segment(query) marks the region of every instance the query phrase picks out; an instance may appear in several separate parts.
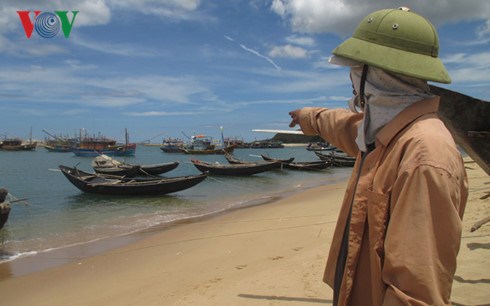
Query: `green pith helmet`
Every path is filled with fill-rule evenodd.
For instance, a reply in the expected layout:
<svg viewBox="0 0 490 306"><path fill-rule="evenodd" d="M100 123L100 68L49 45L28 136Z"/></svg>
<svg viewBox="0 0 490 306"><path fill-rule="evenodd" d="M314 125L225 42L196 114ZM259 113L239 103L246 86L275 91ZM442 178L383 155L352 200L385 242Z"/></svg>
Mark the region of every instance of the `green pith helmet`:
<svg viewBox="0 0 490 306"><path fill-rule="evenodd" d="M405 8L380 10L372 13L362 20L351 37L335 48L332 52L335 56L340 56L389 71L429 81L433 81L441 83L450 83L451 79L446 69L438 57L439 47L438 35L434 27L429 21Z"/></svg>

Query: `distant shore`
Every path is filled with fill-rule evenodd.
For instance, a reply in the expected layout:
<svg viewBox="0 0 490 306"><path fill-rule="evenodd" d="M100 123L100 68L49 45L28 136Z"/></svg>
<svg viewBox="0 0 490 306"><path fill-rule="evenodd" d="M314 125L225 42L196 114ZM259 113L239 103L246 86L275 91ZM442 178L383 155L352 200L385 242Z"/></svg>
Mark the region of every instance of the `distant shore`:
<svg viewBox="0 0 490 306"><path fill-rule="evenodd" d="M123 246L86 258L83 253L66 258L66 264L23 276L3 278L0 284L0 295L5 305L201 305L320 305L331 304L333 291L321 281L325 262L346 184L342 183L309 189L271 203L232 211L196 222L180 224L164 230L151 233L146 237ZM486 224L474 232L469 232L472 225L490 214L490 198L480 199L489 190L488 177L479 166L469 161L466 165L470 184L470 193L464 219L463 235L451 300L457 305L483 305L490 300L488 276L488 246L490 242L490 224ZM0 270L1 274L8 273L8 265L2 264Z"/></svg>

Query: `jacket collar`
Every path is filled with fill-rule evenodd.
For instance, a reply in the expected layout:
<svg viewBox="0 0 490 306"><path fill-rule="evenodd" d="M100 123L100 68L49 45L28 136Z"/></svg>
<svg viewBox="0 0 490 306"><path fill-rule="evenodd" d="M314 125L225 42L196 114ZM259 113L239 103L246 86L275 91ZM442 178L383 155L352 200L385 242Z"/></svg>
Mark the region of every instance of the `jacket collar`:
<svg viewBox="0 0 490 306"><path fill-rule="evenodd" d="M437 112L439 106L440 96L424 99L413 104L409 106L401 112L396 116L381 129L378 133L376 137L377 141L382 145L386 147L390 142L396 134L409 124L418 118L424 115Z"/></svg>

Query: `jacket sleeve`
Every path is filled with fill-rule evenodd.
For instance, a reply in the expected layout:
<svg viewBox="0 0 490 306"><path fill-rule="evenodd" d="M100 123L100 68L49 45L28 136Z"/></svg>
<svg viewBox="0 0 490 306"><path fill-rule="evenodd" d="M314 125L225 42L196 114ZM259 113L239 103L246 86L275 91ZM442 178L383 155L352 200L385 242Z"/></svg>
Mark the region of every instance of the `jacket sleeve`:
<svg viewBox="0 0 490 306"><path fill-rule="evenodd" d="M363 116L362 112L358 114L346 109L336 109L316 108L306 107L301 110L299 117L300 126L305 135L319 135L325 140L352 156L357 156L358 148L355 139L357 136L357 130Z"/></svg>
<svg viewBox="0 0 490 306"><path fill-rule="evenodd" d="M434 163L426 163L403 171L396 181L392 191L390 209L391 209L390 220L385 239L385 258L382 274L383 282L388 285L384 300L383 305L450 305L450 296L452 281L456 267L456 259L459 248L462 228L462 218L466 196L464 188L465 181L451 175L451 171Z"/></svg>

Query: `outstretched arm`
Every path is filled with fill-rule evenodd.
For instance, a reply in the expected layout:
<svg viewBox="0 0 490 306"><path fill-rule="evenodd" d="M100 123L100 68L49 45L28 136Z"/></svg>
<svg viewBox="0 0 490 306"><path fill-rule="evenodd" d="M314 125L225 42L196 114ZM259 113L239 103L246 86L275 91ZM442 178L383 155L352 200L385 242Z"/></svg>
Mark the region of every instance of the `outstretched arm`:
<svg viewBox="0 0 490 306"><path fill-rule="evenodd" d="M362 113L360 114L354 113L346 109L332 109L308 107L296 110L289 112L292 120L289 126L293 127L299 124L302 130L305 135L319 135L327 141L352 156L357 156L358 148L355 139L357 136L357 131L360 121L363 117Z"/></svg>

